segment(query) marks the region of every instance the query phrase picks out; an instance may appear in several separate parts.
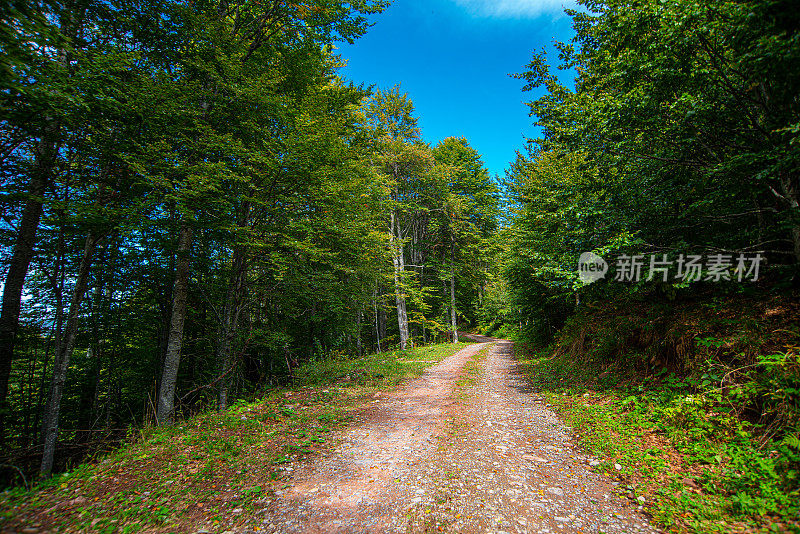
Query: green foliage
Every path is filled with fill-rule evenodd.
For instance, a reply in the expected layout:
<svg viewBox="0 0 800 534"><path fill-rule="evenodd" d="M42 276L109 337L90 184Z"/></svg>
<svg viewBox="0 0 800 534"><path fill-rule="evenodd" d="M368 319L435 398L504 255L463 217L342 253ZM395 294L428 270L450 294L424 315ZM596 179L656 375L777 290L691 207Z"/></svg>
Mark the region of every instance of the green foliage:
<svg viewBox="0 0 800 534"><path fill-rule="evenodd" d="M788 283L800 261L799 197L800 159L795 127L800 113L796 99L800 58L795 16L783 17L790 3L783 0L732 2L586 0L581 10L568 10L576 33L571 43L556 43L562 63L559 67L576 73L574 87L563 84L554 68L547 64L545 52L537 53L518 78L526 82L525 90L536 95L528 106L542 132L514 162L507 173L507 189L515 213L503 238L509 252L501 262L510 298L509 320L524 325L527 337L548 343L578 305L649 290L656 282L625 285L600 282L585 287L576 278L579 254L592 251L611 260L620 253L659 254L765 252L775 278ZM666 294L686 288L659 284Z"/></svg>
<svg viewBox="0 0 800 534"><path fill-rule="evenodd" d="M365 108L366 123L374 139L377 153L373 161L374 169L384 187L384 221L389 230L395 278L392 282L398 308L406 307L412 336L423 341L440 338L442 333L452 330L452 301L455 294L457 322L474 325L484 290L491 261L484 246L497 227L499 194L477 152L462 138L446 138L433 148L421 141L411 99L395 87L387 91L377 91Z"/></svg>
<svg viewBox="0 0 800 534"><path fill-rule="evenodd" d="M797 35L778 14L789 5L784 1L720 2L700 3L611 1L586 3L587 11L572 13L576 35L572 44L558 44L565 66L579 71L574 92L561 85L538 54L521 77L528 82L528 89L543 87L549 93L529 104L544 130L543 147L576 151L591 161L603 178L616 218L635 230L645 242L658 249L719 248L731 250L757 249L773 238L782 240L777 259L785 253L792 255L792 229L796 215L791 199L798 180L798 151L789 127L797 121L798 108L793 96L799 81Z"/></svg>
<svg viewBox="0 0 800 534"><path fill-rule="evenodd" d="M630 302L615 309L608 305L571 322L551 347L537 352L520 345L517 356L525 361L530 378L576 432L582 444L602 459L599 468L621 479L631 496L644 495L652 513L661 524L681 530L725 530L741 523L755 527L798 528L799 464L800 400L796 392L800 379L795 332L784 328L792 323L794 315L775 316L766 323L761 309L752 310L752 302L731 300L713 304L712 316L694 301L680 304L667 321L671 350L657 349L663 332L656 326L652 335L646 332L630 335L652 321L650 312L664 313L651 303L637 310ZM687 366L672 370L661 365L678 365L678 361L646 358L680 350ZM751 343L760 330L782 334L781 339L765 338L762 344ZM782 300L761 304L766 309L781 309ZM787 348L779 351L769 349L782 344Z"/></svg>
<svg viewBox="0 0 800 534"><path fill-rule="evenodd" d="M407 379L417 377L433 362L437 362L465 347L466 343L447 344L417 347L406 351L387 352L356 359L341 357L329 357L324 360L307 363L297 370L296 376L299 383L315 386L336 382L362 387L372 387L376 388L394 386Z"/></svg>
<svg viewBox="0 0 800 534"><path fill-rule="evenodd" d="M414 119L409 116L409 143L385 144L368 119L389 105L339 78L340 60L331 45L360 37L388 1L330 2L326 0L300 3L197 2L117 3L11 3L0 24L2 87L2 182L0 248L11 254L27 201L41 201L43 214L36 236L36 259L27 272L21 326L15 347L4 427L11 444L10 463L22 463L36 443L52 371L54 345L64 337L64 323L87 232L101 236L89 272L89 290L78 306L78 327L61 412L62 442L86 442L95 436L100 451L119 438L129 424L141 424L151 419L170 333L176 273L184 262L189 275L175 404L187 416L225 398L232 400L292 379L304 363L328 354L361 354L378 344L384 349L396 339L396 329L387 328L384 285L391 270L389 236L383 221L391 182L374 167L385 151L395 150L410 169L396 199L407 207L404 217L443 209L449 186L430 149L412 132ZM430 261L425 281L409 275L416 325L444 324L430 312L443 298L429 291L439 267ZM192 229L188 255L177 251L180 231ZM45 176L44 195L27 191L34 176ZM474 287L465 284L461 298L470 301ZM479 173L477 154L471 151L472 170ZM45 161L46 147L52 147L53 161ZM59 457L58 470L73 460ZM470 190L480 196L485 181ZM370 325L379 324L377 340Z"/></svg>

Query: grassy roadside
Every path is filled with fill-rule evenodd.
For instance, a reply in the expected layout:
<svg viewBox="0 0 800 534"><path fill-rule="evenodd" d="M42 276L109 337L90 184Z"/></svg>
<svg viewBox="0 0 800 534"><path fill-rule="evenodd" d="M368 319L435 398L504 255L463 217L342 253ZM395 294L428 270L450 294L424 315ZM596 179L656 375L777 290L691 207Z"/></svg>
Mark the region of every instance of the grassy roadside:
<svg viewBox="0 0 800 534"><path fill-rule="evenodd" d="M484 372L484 362L490 350L494 349L495 342L486 346L474 354L465 363L461 373L455 384L453 395L454 397L462 400L471 397L473 388L480 382Z"/></svg>
<svg viewBox="0 0 800 534"><path fill-rule="evenodd" d="M677 532L800 532L800 488L796 467L800 461L800 439L790 437L777 441L757 438L753 425L733 416L714 381L705 376L680 378L666 371L639 381L618 382L614 375L588 363L557 354L550 350L534 352L517 343L517 354L532 382L574 431L579 444L602 460L596 468L619 479L622 494L644 503L656 523Z"/></svg>
<svg viewBox="0 0 800 534"><path fill-rule="evenodd" d="M328 434L349 421L351 413L375 391L393 388L404 380L418 376L428 367L467 346L460 343L435 345L402 352L373 355L358 359L332 359L309 363L297 372L297 380L293 387L273 390L254 402L239 402L223 413L208 412L167 428L146 428L115 452L40 484L29 491L15 489L0 493L0 531L14 531L29 528L38 532L194 532L201 527L218 531L246 527L259 530L253 514L270 503L274 491L284 486L285 464L330 446Z"/></svg>

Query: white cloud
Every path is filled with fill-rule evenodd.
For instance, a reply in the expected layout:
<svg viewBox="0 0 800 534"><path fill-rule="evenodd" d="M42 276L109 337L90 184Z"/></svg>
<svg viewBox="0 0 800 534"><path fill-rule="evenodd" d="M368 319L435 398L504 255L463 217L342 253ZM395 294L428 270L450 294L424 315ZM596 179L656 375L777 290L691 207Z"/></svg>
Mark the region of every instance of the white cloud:
<svg viewBox="0 0 800 534"><path fill-rule="evenodd" d="M458 4L469 10L473 15L486 17L503 18L511 18L534 17L546 14L561 14L565 7L573 7L577 4L575 0L453 0Z"/></svg>

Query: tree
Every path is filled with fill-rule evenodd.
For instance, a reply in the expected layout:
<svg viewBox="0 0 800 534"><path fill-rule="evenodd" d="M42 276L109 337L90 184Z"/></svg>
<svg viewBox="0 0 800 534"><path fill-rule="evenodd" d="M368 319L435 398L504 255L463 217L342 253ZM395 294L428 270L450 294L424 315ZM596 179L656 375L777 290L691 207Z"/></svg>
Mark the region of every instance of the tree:
<svg viewBox="0 0 800 534"><path fill-rule="evenodd" d="M9 378L14 357L24 283L35 249L38 228L42 216L45 192L54 181L60 144L65 124L80 105L79 100L71 98L70 81L79 67L76 55L80 48L77 38L88 6L69 3L59 6L44 3L34 8L23 5L12 4L8 12L9 18L0 25L0 37L4 46L0 62L3 76L0 106L6 118L2 121L3 159L2 167L4 174L11 173L17 183L26 181L24 198L24 206L19 217L10 259L3 286L2 308L0 312L0 444L4 441L6 402ZM42 57L37 56L36 49L46 51Z"/></svg>
<svg viewBox="0 0 800 534"><path fill-rule="evenodd" d="M609 192L631 226L641 231L642 240L660 249L768 250L777 263L798 262L797 220L798 154L796 138L799 111L795 96L800 56L795 45L797 22L779 15L789 9L789 1L684 3L686 2L586 2L587 12L571 12L577 34L573 44L559 44L566 67L579 71L575 92L561 86L538 54L520 77L528 81L527 89L546 88L547 94L529 104L544 130L543 147L582 152L602 173L617 172Z"/></svg>
<svg viewBox="0 0 800 534"><path fill-rule="evenodd" d="M377 91L370 102L367 111L368 124L373 130L377 139L378 153L375 164L386 181L388 192L386 203L388 228L394 276L394 288L401 350L405 350L411 342L407 306L407 292L409 288L405 260L406 241L415 223L426 210L424 203L425 184L430 180L435 162L429 148L421 142L416 120L413 116L413 104L406 93L401 95L398 86L387 92Z"/></svg>
<svg viewBox="0 0 800 534"><path fill-rule="evenodd" d="M456 272L461 273L461 279L469 288L469 298L462 306L462 313L470 313L477 310L485 282L484 266L488 266L488 258L485 252L486 241L497 231L498 205L499 190L491 179L477 151L469 145L466 139L449 137L437 144L434 151L437 162L447 169L447 197L440 222L440 237L445 243L444 249L448 251L450 294L450 320L454 343L458 341L457 320ZM470 322L476 322L473 315Z"/></svg>

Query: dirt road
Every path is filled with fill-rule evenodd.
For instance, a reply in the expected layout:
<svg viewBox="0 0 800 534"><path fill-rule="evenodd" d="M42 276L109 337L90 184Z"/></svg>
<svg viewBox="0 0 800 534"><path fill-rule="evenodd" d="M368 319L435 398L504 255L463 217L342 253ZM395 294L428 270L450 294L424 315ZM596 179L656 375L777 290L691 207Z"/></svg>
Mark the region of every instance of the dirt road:
<svg viewBox="0 0 800 534"><path fill-rule="evenodd" d="M511 343L476 337L477 342L443 361L396 392L380 394L359 415L357 422L339 434L339 444L329 455L288 467L291 477L286 488L265 505L261 532L457 532L461 533L590 532L655 532L635 504L613 495L613 481L591 470L589 458L574 449L564 425L516 372ZM482 370L476 383L465 382L465 366Z"/></svg>

